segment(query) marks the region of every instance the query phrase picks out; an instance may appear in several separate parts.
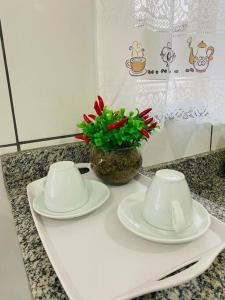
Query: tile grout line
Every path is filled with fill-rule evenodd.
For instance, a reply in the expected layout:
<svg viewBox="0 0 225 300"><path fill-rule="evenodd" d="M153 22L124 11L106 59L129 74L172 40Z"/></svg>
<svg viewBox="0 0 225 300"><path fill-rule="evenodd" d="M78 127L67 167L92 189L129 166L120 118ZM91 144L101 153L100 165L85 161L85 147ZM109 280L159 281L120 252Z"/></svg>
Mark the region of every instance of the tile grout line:
<svg viewBox="0 0 225 300"><path fill-rule="evenodd" d="M209 149L211 153L212 149L212 145L213 131L213 125L211 125L210 138L210 149Z"/></svg>
<svg viewBox="0 0 225 300"><path fill-rule="evenodd" d="M1 148L9 147L16 146L18 145L16 143L12 143L10 144L4 144L0 145L0 149Z"/></svg>
<svg viewBox="0 0 225 300"><path fill-rule="evenodd" d="M45 141L54 140L66 138L72 137L75 135L73 134L68 134L70 135L65 135L52 137L42 138L43 139L28 140L19 142L20 145L32 143L41 142Z"/></svg>
<svg viewBox="0 0 225 300"><path fill-rule="evenodd" d="M19 142L19 145L22 145L32 143L45 142L43 141L55 140L67 138L75 136L73 135L75 134L71 134L67 135L58 136L43 138L39 139L29 140ZM14 143L11 143L13 144L4 144L0 145L0 148L8 147L12 146L16 146L18 144Z"/></svg>
<svg viewBox="0 0 225 300"><path fill-rule="evenodd" d="M8 67L6 54L4 40L1 21L0 19L0 37L2 50L4 63L5 70L6 76L7 81L8 89L9 96L11 109L13 122L14 130L16 141L17 151L21 151L19 142L17 126L15 113L13 99L12 93L10 80Z"/></svg>

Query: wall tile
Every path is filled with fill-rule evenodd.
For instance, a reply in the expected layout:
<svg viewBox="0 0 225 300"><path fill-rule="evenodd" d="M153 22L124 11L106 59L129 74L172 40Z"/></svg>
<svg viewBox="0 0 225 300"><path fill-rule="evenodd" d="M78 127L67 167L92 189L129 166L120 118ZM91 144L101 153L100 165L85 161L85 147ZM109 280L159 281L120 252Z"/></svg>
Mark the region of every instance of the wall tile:
<svg viewBox="0 0 225 300"><path fill-rule="evenodd" d="M0 5L6 47L13 95L18 126L19 137L21 141L74 133L76 121L80 120L81 113L90 112L95 93L95 89L94 40L94 12L92 0L79 1L67 0L66 3L59 0L10 0L3 1Z"/></svg>
<svg viewBox="0 0 225 300"><path fill-rule="evenodd" d="M15 136L13 124L12 116L9 97L7 84L4 65L3 57L2 53L2 49L0 46L0 145L7 144L15 143Z"/></svg>
<svg viewBox="0 0 225 300"><path fill-rule="evenodd" d="M220 149L225 147L225 125L214 125L213 127L212 144L212 150Z"/></svg>
<svg viewBox="0 0 225 300"><path fill-rule="evenodd" d="M151 141L147 144L143 145L142 149L143 159L143 165L147 166L169 161L183 157L191 156L192 155L209 151L210 135L210 130L211 126L208 124L202 125L198 125L192 122L186 121L174 121L170 120L165 123L165 127L157 133L155 132L152 136Z"/></svg>
<svg viewBox="0 0 225 300"><path fill-rule="evenodd" d="M75 140L72 136L71 138L67 138L57 139L47 141L37 142L26 144L21 145L21 150L27 150L41 147L45 147L57 145L61 145L62 144L75 142Z"/></svg>
<svg viewBox="0 0 225 300"><path fill-rule="evenodd" d="M9 153L16 152L17 151L17 147L15 146L12 146L8 147L4 147L0 148L0 155L3 155Z"/></svg>

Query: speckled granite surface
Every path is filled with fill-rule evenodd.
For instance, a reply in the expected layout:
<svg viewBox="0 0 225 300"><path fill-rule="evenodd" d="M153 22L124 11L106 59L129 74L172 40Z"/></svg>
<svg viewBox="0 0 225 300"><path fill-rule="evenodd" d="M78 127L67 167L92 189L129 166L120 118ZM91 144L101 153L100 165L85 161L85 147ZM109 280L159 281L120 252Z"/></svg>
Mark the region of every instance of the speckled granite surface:
<svg viewBox="0 0 225 300"><path fill-rule="evenodd" d="M68 299L68 298L59 281L49 260L41 242L31 215L26 194L26 185L31 182L46 175L50 164L57 161L64 160L72 160L76 162L87 162L89 158L89 148L79 143L66 145L44 148L13 154L5 155L1 157L6 186L10 200L16 228L26 271L32 294L33 299ZM196 200L201 201L211 214L225 222L225 180L217 176L218 171L223 157L225 157L225 150L206 154L195 156L189 159L184 159L167 164L162 164L153 168L145 168L140 171L151 178L153 175L152 171L166 167L176 169L184 172ZM169 289L136 298L139 300L162 299L225 299L225 250L216 259L208 271L197 278L185 284L178 287Z"/></svg>

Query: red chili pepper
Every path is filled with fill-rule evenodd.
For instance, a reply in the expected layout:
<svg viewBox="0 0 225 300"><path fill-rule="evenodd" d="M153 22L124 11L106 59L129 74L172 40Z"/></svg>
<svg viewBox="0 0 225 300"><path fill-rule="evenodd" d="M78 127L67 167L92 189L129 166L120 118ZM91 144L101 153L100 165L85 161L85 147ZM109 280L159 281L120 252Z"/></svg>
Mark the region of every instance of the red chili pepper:
<svg viewBox="0 0 225 300"><path fill-rule="evenodd" d="M149 134L145 129L141 129L140 132L141 134L147 138L149 138Z"/></svg>
<svg viewBox="0 0 225 300"><path fill-rule="evenodd" d="M127 117L123 117L123 119L119 121L114 122L108 125L107 128L110 130L122 127L126 122L127 121Z"/></svg>
<svg viewBox="0 0 225 300"><path fill-rule="evenodd" d="M83 117L86 123L91 123L91 120L88 118L86 114L84 114Z"/></svg>
<svg viewBox="0 0 225 300"><path fill-rule="evenodd" d="M127 117L123 117L123 118L120 122L119 120L119 124L117 128L121 127L126 123L127 119Z"/></svg>
<svg viewBox="0 0 225 300"><path fill-rule="evenodd" d="M98 101L99 107L101 110L102 111L104 107L104 102L101 96L98 96Z"/></svg>
<svg viewBox="0 0 225 300"><path fill-rule="evenodd" d="M97 114L100 116L102 115L102 112L97 101L95 101L94 106L94 108Z"/></svg>
<svg viewBox="0 0 225 300"><path fill-rule="evenodd" d="M146 115L150 112L151 112L152 108L149 108L143 111L139 114L141 118L142 117Z"/></svg>
<svg viewBox="0 0 225 300"><path fill-rule="evenodd" d="M93 114L89 114L88 116L93 119L95 119L97 117Z"/></svg>
<svg viewBox="0 0 225 300"><path fill-rule="evenodd" d="M149 118L148 117L150 116L147 115L143 116L143 120L144 118L145 120Z"/></svg>
<svg viewBox="0 0 225 300"><path fill-rule="evenodd" d="M148 129L149 131L153 129L157 126L158 123L156 122L154 123L148 127Z"/></svg>
<svg viewBox="0 0 225 300"><path fill-rule="evenodd" d="M74 137L75 138L82 140L84 140L84 136L81 132L80 134L75 134Z"/></svg>
<svg viewBox="0 0 225 300"><path fill-rule="evenodd" d="M153 117L152 117L148 119L146 119L144 123L147 125L153 121Z"/></svg>
<svg viewBox="0 0 225 300"><path fill-rule="evenodd" d="M88 145L90 143L90 139L87 137L85 137L84 140L86 145Z"/></svg>

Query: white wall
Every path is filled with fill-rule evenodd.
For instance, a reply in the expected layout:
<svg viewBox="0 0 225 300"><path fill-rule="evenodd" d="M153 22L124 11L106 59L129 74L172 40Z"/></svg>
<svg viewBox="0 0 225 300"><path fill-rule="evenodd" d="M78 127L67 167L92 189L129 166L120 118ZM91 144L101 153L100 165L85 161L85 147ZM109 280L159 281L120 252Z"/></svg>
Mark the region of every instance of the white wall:
<svg viewBox="0 0 225 300"><path fill-rule="evenodd" d="M18 132L21 149L26 149L72 141L73 138L62 138L75 132L75 125L80 119L83 112L88 112L92 110L92 104L96 94L101 93L109 102L116 99L118 106L125 99L129 101L129 108L133 108L137 104L133 101L135 93L135 82L132 78L128 81L128 71L125 66L125 61L129 55L128 47L135 37L136 30L127 36L127 27L132 25L131 12L127 6L132 0L122 2L118 0L111 1L87 0L78 1L68 0L0 0L0 15L3 31ZM199 125L192 122L172 121L167 121L160 133L153 136L151 142L143 147L144 165L149 165L207 151L209 150L211 129L209 124ZM2 54L0 48L0 146L7 144L15 144L15 137ZM159 52L164 44L164 40L153 42L154 33L150 39L145 36L144 40L149 46L150 51L149 56L154 57ZM224 146L223 129L219 126L214 129L213 142L213 148ZM0 149L0 153L16 150L15 146ZM156 68L157 60L151 60L151 68ZM97 10L97 36L95 30L95 14ZM61 137L50 141L43 140L52 137ZM120 7L119 13L115 13L115 7Z"/></svg>
<svg viewBox="0 0 225 300"><path fill-rule="evenodd" d="M5 70L3 56L2 52L2 48L0 46L0 144L12 144L16 142L13 124L12 119L12 115L11 111L9 95L7 85L6 75Z"/></svg>
<svg viewBox="0 0 225 300"><path fill-rule="evenodd" d="M94 47L94 12L92 0L78 1L68 0L64 2L58 0L40 1L32 0L0 0L0 6L1 18L6 51L14 104L19 140L24 141L40 139L58 136L73 134L75 130L75 125L78 121L82 112L90 110L96 93ZM13 133L10 127L8 137L1 135L0 144L13 142ZM9 116L4 121L8 128L12 123ZM6 102L7 88L1 91ZM4 103L4 110L8 109ZM22 145L22 149L28 147ZM3 72L3 67L0 71Z"/></svg>
<svg viewBox="0 0 225 300"><path fill-rule="evenodd" d="M212 150L220 149L225 147L225 124L223 125L217 125L213 127L212 144Z"/></svg>
<svg viewBox="0 0 225 300"><path fill-rule="evenodd" d="M207 124L198 125L192 122L180 121L170 120L172 121L166 121L165 127L158 133L155 133L152 135L150 143L143 145L143 165L146 166L157 164L162 162L166 162L180 158L190 156L192 155L209 151L210 147L210 137L211 125Z"/></svg>

